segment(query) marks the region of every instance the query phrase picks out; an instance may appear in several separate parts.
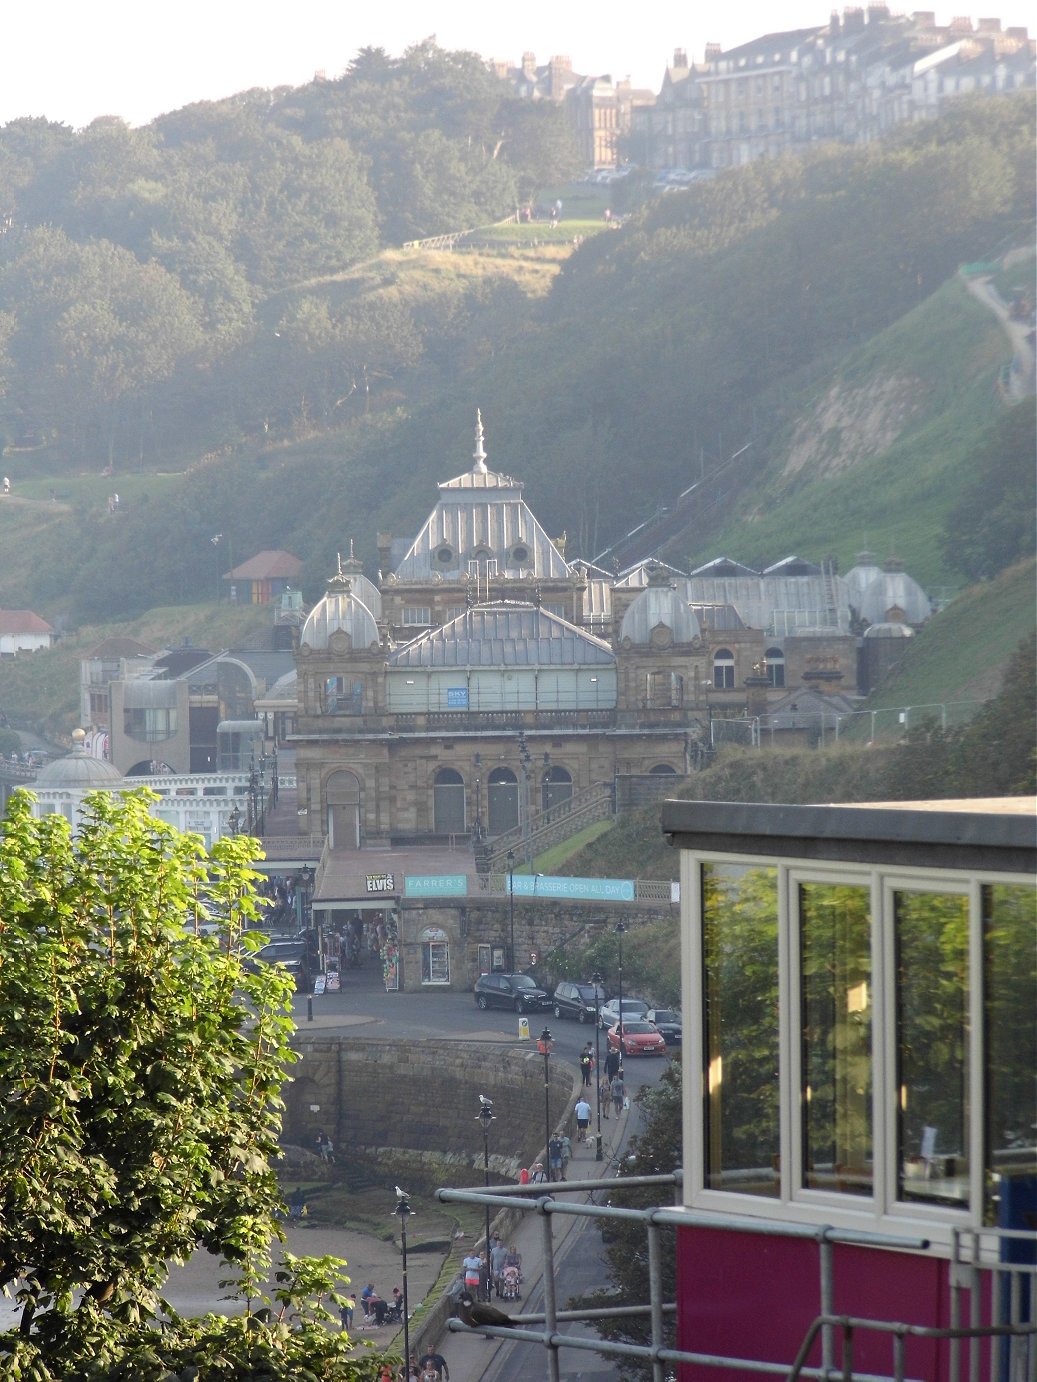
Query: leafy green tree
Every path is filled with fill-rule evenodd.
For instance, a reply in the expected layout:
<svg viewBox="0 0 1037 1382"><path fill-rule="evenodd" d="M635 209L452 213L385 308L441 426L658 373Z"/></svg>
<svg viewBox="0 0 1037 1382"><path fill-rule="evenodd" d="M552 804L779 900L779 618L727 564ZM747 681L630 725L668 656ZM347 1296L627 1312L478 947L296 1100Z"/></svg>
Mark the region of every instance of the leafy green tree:
<svg viewBox="0 0 1037 1382"><path fill-rule="evenodd" d="M260 940L247 934L258 913L249 864L257 842L240 837L223 838L211 848L150 816L147 791L117 797L96 793L76 833L58 814L34 818L28 793L13 796L0 837L0 1242L0 1285L19 1302L20 1324L0 1338L0 1372L41 1381L77 1377L160 1378L207 1355L224 1377L370 1376L373 1369L347 1370L349 1342L320 1328L323 1300L334 1288L338 1263L285 1259L273 1313L261 1296L280 1200L274 1170L282 1108L280 1090L291 1060L290 978L276 967L247 968L243 959ZM246 1309L237 1320L181 1321L159 1298L169 1262L184 1262L199 1246L223 1260ZM198 923L222 915L219 936L202 936ZM298 1307L307 1319L301 1330L288 1329L287 1314ZM170 1317L160 1334L153 1326L159 1314ZM316 1375L302 1370L318 1360L325 1369Z"/></svg>

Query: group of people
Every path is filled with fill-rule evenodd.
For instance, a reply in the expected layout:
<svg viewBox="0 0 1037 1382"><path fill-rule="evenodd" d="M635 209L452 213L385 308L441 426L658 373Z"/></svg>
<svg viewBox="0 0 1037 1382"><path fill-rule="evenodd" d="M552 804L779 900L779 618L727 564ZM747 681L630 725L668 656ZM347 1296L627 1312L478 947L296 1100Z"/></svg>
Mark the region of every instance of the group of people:
<svg viewBox="0 0 1037 1382"><path fill-rule="evenodd" d="M604 1065L598 1085L598 1091L603 1119L609 1119L610 1107L614 1109L617 1116L622 1112L626 1096L620 1052L610 1048L605 1057ZM597 1065L592 1044L588 1041L579 1058L583 1088L588 1089L592 1087L592 1075ZM579 1102L574 1110L577 1120L578 1130L577 1141L585 1141L586 1125L581 1129L581 1110ZM588 1109L585 1116L589 1124L589 1108L585 1096L580 1102Z"/></svg>
<svg viewBox="0 0 1037 1382"><path fill-rule="evenodd" d="M521 1275L522 1257L514 1245L505 1245L499 1234L495 1233L491 1240L489 1251L478 1252L474 1250L464 1257L461 1270L448 1292L455 1307L462 1293L467 1290L475 1299L488 1302L495 1295L500 1299L505 1292L506 1275L513 1272Z"/></svg>
<svg viewBox="0 0 1037 1382"><path fill-rule="evenodd" d="M361 1292L360 1299L361 1310L365 1321L380 1327L386 1323L398 1323L402 1321L404 1302L403 1294L399 1286L393 1286L391 1297L387 1300L381 1297L372 1282L368 1282ZM351 1293L346 1304L341 1307L340 1316L342 1327L347 1331L352 1329L357 1299L355 1293Z"/></svg>

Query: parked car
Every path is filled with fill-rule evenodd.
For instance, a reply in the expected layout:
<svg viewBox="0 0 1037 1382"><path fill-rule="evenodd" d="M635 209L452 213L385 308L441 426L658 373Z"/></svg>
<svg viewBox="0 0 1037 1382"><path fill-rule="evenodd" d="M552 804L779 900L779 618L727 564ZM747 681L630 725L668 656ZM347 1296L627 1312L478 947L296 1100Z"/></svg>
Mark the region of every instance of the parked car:
<svg viewBox="0 0 1037 1382"><path fill-rule="evenodd" d="M648 1004L639 999L623 997L623 1021L642 1020L648 1011ZM600 1009L600 1025L603 1030L607 1030L617 1024L620 1018L618 998L608 1000Z"/></svg>
<svg viewBox="0 0 1037 1382"><path fill-rule="evenodd" d="M517 1013L550 1009L553 1000L545 990L537 986L532 977L526 974L491 973L482 975L476 982L474 992L476 1005L483 1010L489 1007L500 1007L513 1008Z"/></svg>
<svg viewBox="0 0 1037 1382"><path fill-rule="evenodd" d="M596 995L594 982L583 982L563 981L556 987L553 1000L554 1006L554 1017L559 1018L573 1018L582 1024L595 1022L598 1003L605 1000L605 991L599 984Z"/></svg>
<svg viewBox="0 0 1037 1382"><path fill-rule="evenodd" d="M276 940L268 943L256 951L245 963L254 970L258 963L268 964L275 963L282 965L295 979L296 990L300 993L309 989L310 977L306 943L302 940Z"/></svg>
<svg viewBox="0 0 1037 1382"><path fill-rule="evenodd" d="M648 1022L626 1020L623 1025L622 1048L620 1044L620 1037L618 1025L611 1028L608 1032L608 1041L610 1049L619 1050L626 1055L663 1055L666 1051L666 1042L660 1032Z"/></svg>
<svg viewBox="0 0 1037 1382"><path fill-rule="evenodd" d="M658 1008L647 1011L646 1020L657 1028L663 1036L668 1046L682 1043L682 1018L680 1013L671 1009Z"/></svg>

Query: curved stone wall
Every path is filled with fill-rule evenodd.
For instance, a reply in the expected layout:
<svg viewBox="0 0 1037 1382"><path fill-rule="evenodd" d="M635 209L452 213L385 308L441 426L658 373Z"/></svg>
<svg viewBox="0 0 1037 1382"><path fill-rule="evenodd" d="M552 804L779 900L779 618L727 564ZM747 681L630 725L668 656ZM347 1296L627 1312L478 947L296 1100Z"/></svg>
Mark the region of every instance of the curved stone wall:
<svg viewBox="0 0 1037 1382"><path fill-rule="evenodd" d="M520 1168L543 1154L545 1125L544 1059L531 1044L528 1048L436 1040L412 1041L373 1040L346 1036L298 1036L293 1044L300 1055L285 1090L284 1140L311 1149L321 1128L330 1135L340 1155L350 1149L385 1158L395 1149L411 1158L427 1155L462 1168L482 1167L482 1134L476 1123L480 1093L493 1100L496 1118L490 1140L492 1170L499 1179L516 1179ZM553 1056L548 1064L551 1130L568 1121L580 1082L578 1070Z"/></svg>

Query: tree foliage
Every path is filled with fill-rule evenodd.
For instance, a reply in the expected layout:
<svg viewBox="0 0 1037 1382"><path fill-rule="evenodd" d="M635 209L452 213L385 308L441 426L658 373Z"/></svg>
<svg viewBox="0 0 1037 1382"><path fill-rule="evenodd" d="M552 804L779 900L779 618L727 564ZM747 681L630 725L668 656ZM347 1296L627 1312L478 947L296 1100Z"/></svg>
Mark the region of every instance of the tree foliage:
<svg viewBox="0 0 1037 1382"><path fill-rule="evenodd" d="M245 957L260 941L247 935L257 913L249 861L256 842L240 837L224 838L211 847L149 816L152 794L92 795L76 834L61 815L32 816L30 796L17 792L9 805L0 843L0 1283L19 1302L19 1326L0 1337L0 1371L13 1378L169 1377L169 1369L222 1355L232 1364L222 1377L360 1376L359 1372L296 1372L308 1350L315 1359L346 1360L348 1347L320 1329L321 1301L333 1292L340 1264L286 1259L274 1306L264 1304L262 1291L280 1198L272 1164L278 1153L282 1086L289 1064L291 978L274 966L246 967ZM160 1299L168 1262L183 1262L199 1248L221 1258L247 1307L239 1320L181 1321ZM223 916L217 937L202 935L199 923ZM301 1332L289 1326L297 1308L307 1321Z"/></svg>

